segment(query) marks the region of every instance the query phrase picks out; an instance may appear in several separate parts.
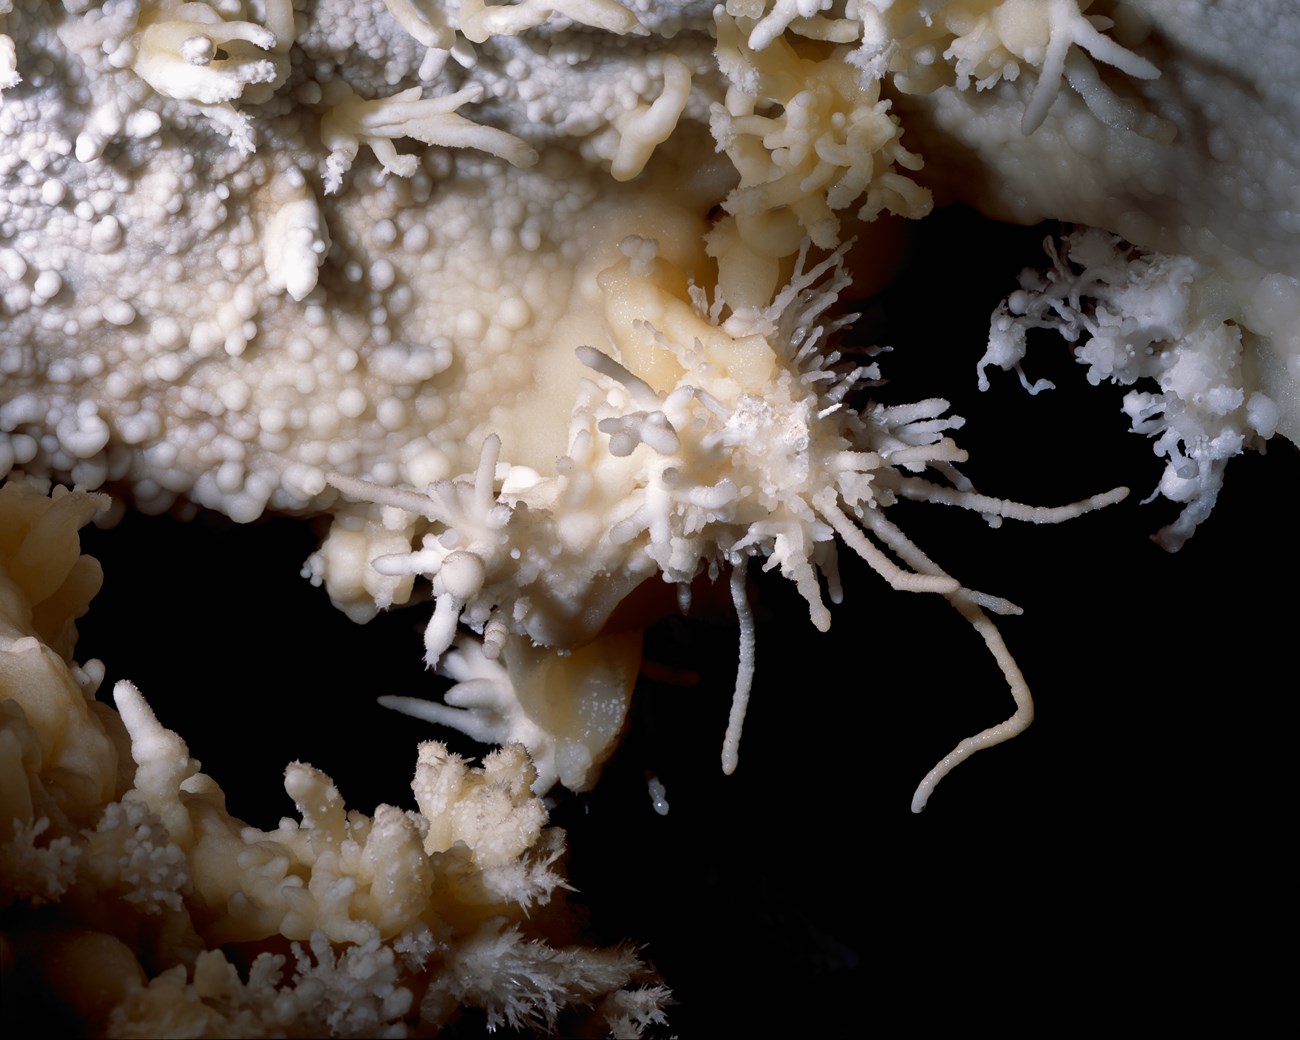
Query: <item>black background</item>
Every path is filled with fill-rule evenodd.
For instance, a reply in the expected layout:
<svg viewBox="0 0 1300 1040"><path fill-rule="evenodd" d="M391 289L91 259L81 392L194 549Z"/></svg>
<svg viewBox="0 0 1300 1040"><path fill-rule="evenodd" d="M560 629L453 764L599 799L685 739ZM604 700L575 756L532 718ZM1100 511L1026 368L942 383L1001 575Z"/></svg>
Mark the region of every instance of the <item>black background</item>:
<svg viewBox="0 0 1300 1040"><path fill-rule="evenodd" d="M966 471L984 493L1053 506L1127 483L1134 493L1121 505L1058 527L987 526L978 516L942 506L899 504L890 518L966 585L1011 598L1026 610L999 626L1036 695L1037 719L1025 736L967 761L941 784L923 815L908 811L913 786L958 740L1008 716L1013 708L1000 674L975 633L941 598L899 594L842 551L846 596L827 635L813 630L802 602L778 576L750 573L758 629L758 673L736 775L723 778L718 763L735 667L736 626L721 612L661 623L647 638L647 657L689 681L642 681L629 734L594 793L560 796L552 818L570 832L570 870L600 942L637 941L677 993L672 1027L680 1037L770 1035L857 1036L902 1012L914 1029L957 1018L1013 1015L1021 995L1059 993L1065 1019L1088 1015L1129 989L1151 997L1144 980L1157 963L1220 963L1239 924L1271 920L1273 847L1287 787L1296 563L1287 495L1300 485L1300 458L1286 441L1233 461L1217 510L1179 555L1165 554L1147 537L1177 513L1166 501L1140 506L1163 466L1119 411L1120 389L1090 387L1064 345L1042 344L1029 358L1030 377L1051 377L1059 389L1031 399L1010 374L995 373L989 394L974 389L989 314L1024 265L1041 266L1044 229L1001 229L956 210L921 224L913 265L892 289L867 305L857 338L894 344L877 397L899 402L944 395L969 422L955 437L972 455ZM471 754L474 745L378 707L380 694L433 695L442 683L421 670L420 609L353 626L297 574L318 536L302 521L274 520L245 527L206 517L187 523L131 515L113 532L86 532L85 547L105 562L106 586L83 624L79 656L105 659L110 678L131 678L229 794L230 811L266 828L293 809L279 782L286 762L303 758L333 776L350 806L369 812L379 800L409 807L416 740L438 737ZM665 782L671 814L657 817L645 789L648 771Z"/></svg>

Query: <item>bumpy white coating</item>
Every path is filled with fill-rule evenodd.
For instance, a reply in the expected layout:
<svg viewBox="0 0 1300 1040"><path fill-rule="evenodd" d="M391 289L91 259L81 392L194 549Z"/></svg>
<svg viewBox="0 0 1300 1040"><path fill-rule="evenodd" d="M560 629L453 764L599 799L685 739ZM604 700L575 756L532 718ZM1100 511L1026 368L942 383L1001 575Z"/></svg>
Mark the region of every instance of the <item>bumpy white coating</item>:
<svg viewBox="0 0 1300 1040"><path fill-rule="evenodd" d="M1011 607L948 576L883 517L894 497L932 498L1002 515L1055 519L1114 499L1099 495L1071 510L1041 513L978 496L961 475L944 402L849 410L850 390L878 371L830 352L827 309L850 282L835 249L885 211L919 219L967 163L979 167L977 203L1018 219L1060 216L1101 225L1223 291L1215 321L1237 323L1259 376L1239 403L1253 436L1296 431L1300 296L1295 229L1294 97L1287 25L1258 56L1233 42L1231 16L1260 17L1235 3L849 0L617 5L613 0L442 5L402 0L190 3L169 0L25 2L5 16L0 117L0 291L6 334L0 353L0 464L121 489L149 511L186 501L248 522L268 511L331 514L332 531L304 568L357 621L404 601L427 579L436 606L425 636L427 661L470 673L436 714L490 739L529 739L542 773L583 787L618 733L631 680L573 680L588 708L544 721L530 708L531 643L562 653L599 642L614 606L647 577L682 584L762 556L798 585L819 628L830 623L821 578L835 597L835 541L849 545L897 588L944 594L988 639L1027 723L1028 693L982 611ZM1184 483L1204 422L1187 412L1162 444L1176 475L1163 489L1203 513L1209 485ZM1198 358L1223 352L1184 335L1177 348ZM736 703L743 707L751 658L743 644ZM735 764L741 710L727 735L727 763ZM1139 430L1156 419L1149 402L1133 404ZM1214 447L1215 466L1247 440ZM1221 64L1253 70L1225 84ZM1164 361L1132 378L1165 378Z"/></svg>

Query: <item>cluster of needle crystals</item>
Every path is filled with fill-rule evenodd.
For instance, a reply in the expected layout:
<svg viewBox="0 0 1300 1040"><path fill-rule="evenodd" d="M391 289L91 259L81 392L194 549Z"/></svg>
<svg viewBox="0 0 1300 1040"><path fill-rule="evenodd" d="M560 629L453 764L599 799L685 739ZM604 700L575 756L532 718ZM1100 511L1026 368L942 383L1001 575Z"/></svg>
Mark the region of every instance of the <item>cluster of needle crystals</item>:
<svg viewBox="0 0 1300 1040"><path fill-rule="evenodd" d="M794 582L819 630L839 597L836 546L848 547L898 590L942 594L983 633L1017 700L1015 717L963 744L922 783L915 805L961 757L1028 724L1029 693L986 615L1013 609L946 574L885 516L897 497L957 503L987 515L1059 520L1116 499L1117 491L1059 510L1034 510L979 496L963 477L945 401L884 408L857 391L880 376L874 360L840 358L829 308L851 284L846 240L886 215L921 219L932 207L919 153L904 143L903 97L1025 82L1025 135L1071 98L1082 98L1090 120L1126 125L1118 98L1098 81L1094 60L1137 82L1157 69L1106 34L1112 23L1078 0L959 0L934 4L734 0L712 8L591 0L505 4L319 3L68 0L63 5L19 4L3 21L6 139L21 173L7 201L1 264L9 342L0 354L0 464L85 485L123 487L150 512L184 501L249 522L269 511L330 516L330 532L303 572L358 622L413 598L418 580L432 586L424 661L457 681L442 703L406 698L387 703L490 742L526 744L537 768L536 787L590 788L623 727L642 649L639 634L606 627L616 607L647 579L679 586L727 572L741 630L739 667L722 759L733 770L758 648L743 583L752 557ZM7 72L10 43L16 63L45 46L61 60Z"/></svg>
<svg viewBox="0 0 1300 1040"><path fill-rule="evenodd" d="M1064 506L1038 507L981 494L964 474L959 419L929 388L875 402L883 351L848 344L849 302L868 297L906 262L898 229L951 192L996 219L1079 223L995 313L980 370L1033 368L1032 339L1053 331L1072 343L1089 380L1130 386L1123 410L1167 464L1158 490L1184 507L1161 541L1177 548L1212 509L1229 458L1300 426L1300 250L1296 249L1295 57L1261 28L1281 4L1163 0L0 0L0 694L0 899L44 917L109 984L98 1007L78 1009L91 1031L139 1035L403 1035L440 1029L477 1006L491 1028L551 1028L590 1007L596 1028L634 1037L663 1022L667 992L634 952L570 946L560 834L545 825L548 789L590 790L625 728L651 610L716 580L728 591L739 634L721 768L737 769L750 690L768 658L746 585L761 568L790 582L815 629L826 631L842 596L837 554L849 551L894 591L942 597L980 634L1012 696L1010 717L960 742L917 786L914 811L957 763L1025 729L1034 714L1029 689L993 620L1019 610L992 590L972 589L902 530L901 500L957 506L988 518L1052 524L1122 500L1121 487ZM328 776L298 762L285 775L298 815L265 832L230 817L219 788L129 682L96 702L104 666L73 661L74 624L100 582L75 533L97 510L214 511L242 524L273 514L321 521L326 534L302 573L354 621L424 602L423 662L452 683L443 695L382 697L388 707L501 747L478 769L430 742L414 756L416 809L348 813ZM102 903L110 908L77 933L57 923Z"/></svg>
<svg viewBox="0 0 1300 1040"><path fill-rule="evenodd" d="M1001 598L965 588L914 545L884 513L900 497L959 505L992 516L1052 523L1119 501L1123 488L1059 509L1034 508L978 495L955 467L967 457L947 434L962 424L939 398L901 407L847 402L854 389L881 376L877 362L848 362L827 341L851 316L829 319L826 313L849 283L841 248L815 265L802 250L790 281L765 308L734 311L692 285L643 238L623 241L624 260L603 272L600 285L610 300L610 351L580 346L576 356L591 372L574 405L567 452L548 476L499 463L497 439L489 437L473 479L443 481L421 492L381 488L335 475L329 479L346 494L403 512L402 527L420 522L419 548L376 558L379 573L431 580L436 606L426 633L426 661L458 680L443 704L389 697L388 705L493 742L524 741L539 764L538 791L556 781L585 789L617 734L635 672L636 643L599 631L614 606L638 583L652 577L678 585L685 603L694 578L727 571L741 632L738 673L721 757L725 772L734 771L755 661L755 631L744 591L748 561L757 557L797 585L817 629L832 623L821 585L838 602L837 544L859 555L897 591L940 593L977 628L1002 669L1018 707L1010 719L965 741L924 779L913 802L919 812L935 783L967 754L1019 733L1033 717L1027 686L986 612L1010 614L1018 609ZM533 706L548 702L537 688L553 680L529 647L551 645L581 626L580 657L561 657L576 711L542 725ZM621 670L615 663L620 652L633 655Z"/></svg>

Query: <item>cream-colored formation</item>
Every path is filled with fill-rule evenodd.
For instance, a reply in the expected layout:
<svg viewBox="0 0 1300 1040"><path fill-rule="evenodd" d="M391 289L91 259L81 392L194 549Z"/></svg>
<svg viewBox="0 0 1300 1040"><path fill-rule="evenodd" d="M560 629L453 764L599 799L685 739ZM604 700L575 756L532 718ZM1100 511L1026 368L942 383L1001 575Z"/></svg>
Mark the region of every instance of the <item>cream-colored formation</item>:
<svg viewBox="0 0 1300 1040"><path fill-rule="evenodd" d="M855 258L890 248L880 215L919 219L954 193L999 217L1083 222L995 313L979 372L1012 367L1037 391L1027 330L1053 328L1076 344L1090 380L1132 384L1124 409L1168 464L1159 490L1186 507L1164 538L1174 548L1209 514L1230 457L1275 434L1300 435L1300 254L1294 25L1249 0L1212 4L1180 0L730 0L724 5L603 0L539 2L23 0L0 6L0 304L0 467L108 489L150 512L189 502L248 522L270 511L331 517L329 533L303 571L357 622L429 593L425 659L457 682L442 704L402 698L391 705L495 743L525 742L536 761L536 786L590 787L623 727L640 651L640 635L606 629L615 608L643 581L675 583L685 604L694 577L728 578L741 629L740 661L722 762L734 769L752 671L761 664L743 578L753 557L792 580L821 629L839 595L836 546L848 546L897 589L943 594L987 641L1017 703L1013 717L961 743L920 786L915 807L963 756L1020 731L1033 715L1027 686L987 614L1015 611L1004 599L964 587L885 516L898 497L959 504L989 516L1053 522L1119 499L1122 488L1058 510L982 497L957 468L966 457L949 434L961 425L941 399L885 408L864 400L885 359L837 354L838 304L854 294ZM58 879L62 837L33 809L22 837ZM75 755L107 754L86 706L64 720ZM129 691L121 705L146 743L158 737Z"/></svg>
<svg viewBox="0 0 1300 1040"><path fill-rule="evenodd" d="M641 1026L660 1020L667 993L630 951L550 946L546 937L570 932L560 860L565 842L531 787L536 774L523 747L510 744L474 767L433 742L420 745L413 784L416 812L381 804L372 816L348 810L330 778L300 761L287 766L284 785L300 816L264 832L228 815L222 790L127 681L112 691L119 714L94 699L104 665L71 659L76 620L100 585L98 564L79 552L78 530L107 498L57 487L51 497L33 481L13 480L0 493L0 908L30 907L19 928L0 939L6 965L17 957L44 965L48 991L5 994L13 1022L51 997L65 1002L92 1036L394 1036L445 1025L464 1007L483 1008L490 1026L553 1025L560 1011L586 1008L618 1035L640 1035ZM234 965L251 957L251 968L242 978ZM269 938L290 954L264 952Z"/></svg>

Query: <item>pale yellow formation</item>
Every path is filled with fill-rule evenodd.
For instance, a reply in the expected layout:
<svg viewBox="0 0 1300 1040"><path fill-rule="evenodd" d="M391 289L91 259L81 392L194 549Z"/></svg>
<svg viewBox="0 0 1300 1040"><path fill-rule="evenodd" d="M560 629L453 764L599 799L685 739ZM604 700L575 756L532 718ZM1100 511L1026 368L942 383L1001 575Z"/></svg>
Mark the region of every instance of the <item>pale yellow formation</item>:
<svg viewBox="0 0 1300 1040"><path fill-rule="evenodd" d="M261 8L265 24L223 17L223 12L209 3L157 0L140 6L139 19L125 39L118 35L129 27L115 14L103 20L110 24L112 35L90 29L88 35L102 39L101 47L116 45L110 61L120 61L131 55L130 68L162 96L193 104L215 122L241 151L252 151L255 146L249 116L234 104L238 101L254 104L267 100L289 76L289 51L295 35L291 0L270 0Z"/></svg>
<svg viewBox="0 0 1300 1040"><path fill-rule="evenodd" d="M734 0L715 9L592 1L449 5L325 0L297 13L288 3L27 5L23 30L60 54L60 75L5 94L15 164L3 272L8 346L1 355L0 462L97 486L115 482L153 511L183 499L248 522L268 511L329 514L332 528L304 572L356 621L430 592L424 656L459 681L447 704L419 710L490 740L527 742L537 756L538 782L589 786L623 724L637 652L635 640L607 644L603 628L619 602L647 578L681 584L762 555L799 586L819 627L830 622L820 585L838 536L898 586L959 595L957 579L918 570L881 515L895 494L984 503L959 474L942 402L922 400L911 412L848 411L850 389L877 369L841 365L819 315L851 282L828 257L884 214L923 218L956 136L1002 177L980 178L985 204L1058 216L1075 192L1086 218L1102 224L1120 177L1154 193L1173 155L1194 172L1185 126L1162 108L1160 53L1140 15L1162 5L968 0L939 3ZM1239 387L1256 435L1289 427L1284 372L1292 285L1258 255L1226 279L1245 346L1261 358L1259 384ZM1020 159L1065 147L1103 163L1101 180ZM1167 239L1121 214L1136 243L1163 250ZM61 122L47 113L83 95L94 104ZM575 687L563 711L548 708L556 682ZM1207 501L1202 489L1165 482L1186 501ZM1019 364L1015 340L986 364ZM927 466L947 485L910 483ZM1217 441L1215 463L1247 442ZM1166 444L1182 481L1186 452Z"/></svg>
<svg viewBox="0 0 1300 1040"><path fill-rule="evenodd" d="M388 174L411 178L419 167L418 156L397 154L393 141L409 137L430 145L477 148L505 159L515 166L531 166L537 162L537 153L518 138L493 128L481 126L455 113L461 105L480 100L483 88L472 85L445 97L423 98L420 86L383 98L365 101L340 82L327 96L331 107L321 122L321 140L329 152L322 174L326 194L340 190L343 175L350 169L361 144L367 144Z"/></svg>
<svg viewBox="0 0 1300 1040"><path fill-rule="evenodd" d="M0 90L15 86L22 80L17 71L16 49L12 38L5 34L0 34ZM5 17L12 12L13 0L0 0L0 27L3 27Z"/></svg>
<svg viewBox="0 0 1300 1040"><path fill-rule="evenodd" d="M862 221L871 221L885 211L916 219L930 212L930 193L898 170L918 171L922 161L901 144L902 127L881 95L881 80L865 77L849 60L854 51L848 44L832 49L806 43L797 36L770 36L753 17L733 17L734 6L715 12L719 67L728 83L724 102L713 104L710 119L712 133L739 173L739 182L722 203L729 216L710 232L710 254L718 259L720 284L732 306L764 306L777 288L779 259L793 255L806 237L822 249L832 249L843 240L839 213L846 210Z"/></svg>
<svg viewBox="0 0 1300 1040"><path fill-rule="evenodd" d="M87 490L45 495L17 477L0 492L0 861L9 900L106 905L105 919L59 940L73 969L111 976L82 1014L121 1033L301 1031L310 1035L441 1025L466 1001L484 1007L494 1029L561 1006L592 1002L623 1033L657 1019L661 992L624 988L642 970L631 955L538 949L527 910L556 893L560 844L536 795L556 781L587 790L620 736L637 670L641 635L614 631L616 610L643 582L728 578L740 629L737 676L721 762L735 769L752 675L763 659L744 584L752 560L790 579L822 630L840 593L835 553L846 545L896 590L943 595L985 640L1015 702L1011 718L963 741L921 782L915 808L956 762L1025 728L1033 714L1028 687L988 615L1017 611L998 595L964 587L886 515L899 498L960 505L994 518L1055 521L1119 500L1123 488L1050 510L984 497L969 484L945 400L884 407L860 394L888 372L883 358L838 354L839 302L855 292L848 240L878 252L880 216L924 218L934 199L963 194L993 216L1089 223L998 309L981 369L1014 368L1031 389L1026 331L1052 327L1074 343L1092 378L1134 384L1124 408L1168 464L1159 489L1187 507L1165 542L1175 545L1206 517L1229 457L1300 427L1300 221L1296 20L1254 0L730 0L722 6L597 0L50 3L0 1L0 153L6 177L0 216L0 469L122 489L152 512L183 502L249 522L271 512L329 517L329 533L303 569L355 621L428 595L424 659L457 682L440 704L404 698L391 706L506 746L477 771L431 743L418 753L415 811L348 812L331 779L301 763L286 771L298 818L262 832L229 817L219 788L128 683L114 691L121 717L93 701L102 668L73 662L72 624L98 583L94 564L78 558L75 530L103 501ZM297 968L258 958L246 979L214 944L298 941ZM144 933L157 948L150 980L127 942Z"/></svg>
<svg viewBox="0 0 1300 1040"><path fill-rule="evenodd" d="M542 25L557 14L574 22L620 35L638 31L645 31L634 14L615 0L514 0L502 3L490 3L485 0L459 0L459 29L468 40L480 44L492 36L515 36Z"/></svg>
<svg viewBox="0 0 1300 1040"><path fill-rule="evenodd" d="M17 1018L28 999L66 1001L90 1034L129 1037L192 1035L374 1036L443 1025L465 1004L481 1006L501 1026L548 1020L569 1004L595 1005L599 1019L633 1030L660 1017L663 989L624 987L651 977L631 952L549 947L529 913L563 895L563 834L547 825L547 810L530 789L536 773L523 746L508 745L474 768L436 743L421 744L413 785L418 812L381 804L373 816L347 810L330 778L302 762L289 765L284 784L300 815L264 832L228 815L223 792L129 682L113 690L119 715L93 699L103 666L71 660L75 626L101 580L96 561L79 555L78 529L106 498L58 488L51 498L33 483L14 479L0 491L0 905L58 906L25 918L22 932L0 936L21 957L43 965L47 993L5 995ZM283 955L259 954L245 982L222 951L274 937L303 941L290 971Z"/></svg>
<svg viewBox="0 0 1300 1040"><path fill-rule="evenodd" d="M108 501L107 496L78 493L59 487L52 500L38 485L13 480L0 488L0 692L7 718L0 761L5 782L0 783L0 837L12 841L16 829L30 833L42 818L67 825L88 822L88 809L110 800L116 788L121 738L103 720L113 717L94 701L96 666L80 667L71 659L76 636L75 623L99 588L103 577L96 561L79 555L77 530ZM41 879L32 877L30 884L39 887Z"/></svg>

